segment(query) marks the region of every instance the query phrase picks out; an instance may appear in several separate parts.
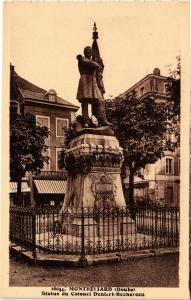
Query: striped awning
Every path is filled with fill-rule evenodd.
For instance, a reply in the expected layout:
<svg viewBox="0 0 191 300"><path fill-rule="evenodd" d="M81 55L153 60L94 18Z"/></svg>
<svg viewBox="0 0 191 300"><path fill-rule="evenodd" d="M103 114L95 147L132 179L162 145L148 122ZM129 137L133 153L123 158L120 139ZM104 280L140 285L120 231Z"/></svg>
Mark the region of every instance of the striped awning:
<svg viewBox="0 0 191 300"><path fill-rule="evenodd" d="M29 187L27 182L22 182L21 187L21 192L30 192L30 187ZM10 182L10 193L16 193L17 191L17 182Z"/></svg>
<svg viewBox="0 0 191 300"><path fill-rule="evenodd" d="M67 181L63 180L34 180L34 183L36 187L39 194L65 194L66 190L66 187Z"/></svg>

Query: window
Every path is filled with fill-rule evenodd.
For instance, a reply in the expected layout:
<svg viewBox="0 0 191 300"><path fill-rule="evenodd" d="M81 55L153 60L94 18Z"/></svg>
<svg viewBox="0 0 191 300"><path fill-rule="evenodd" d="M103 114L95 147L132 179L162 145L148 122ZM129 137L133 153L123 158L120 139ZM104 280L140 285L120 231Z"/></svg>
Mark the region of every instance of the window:
<svg viewBox="0 0 191 300"><path fill-rule="evenodd" d="M50 117L46 116L38 115L36 115L36 121L37 125L41 126L45 126L48 127L49 132L50 130ZM50 138L50 134L47 139L46 137L46 140L49 140Z"/></svg>
<svg viewBox="0 0 191 300"><path fill-rule="evenodd" d="M171 158L166 158L166 164L165 173L168 174L173 174L173 159Z"/></svg>
<svg viewBox="0 0 191 300"><path fill-rule="evenodd" d="M68 127L69 121L68 119L58 118L56 118L56 136L59 137L63 137L64 135L64 128Z"/></svg>
<svg viewBox="0 0 191 300"><path fill-rule="evenodd" d="M50 158L49 161L48 163L44 163L44 165L42 171L50 171ZM49 156L50 157L50 149L46 149L48 150L44 151L43 155L45 156Z"/></svg>
<svg viewBox="0 0 191 300"><path fill-rule="evenodd" d="M52 102L56 102L56 100L55 95L49 95L49 101Z"/></svg>
<svg viewBox="0 0 191 300"><path fill-rule="evenodd" d="M45 96L48 100L50 102L56 102L57 98L57 94L55 90L51 89L45 94Z"/></svg>
<svg viewBox="0 0 191 300"><path fill-rule="evenodd" d="M50 117L46 116L36 115L36 121L39 126L45 126L49 128L50 131Z"/></svg>
<svg viewBox="0 0 191 300"><path fill-rule="evenodd" d="M167 91L167 84L166 80L163 84L163 93L166 93Z"/></svg>
<svg viewBox="0 0 191 300"><path fill-rule="evenodd" d="M56 151L56 171L60 171L63 169L59 167L59 162L58 164L60 157L60 153L61 155L62 148L57 148Z"/></svg>
<svg viewBox="0 0 191 300"><path fill-rule="evenodd" d="M158 83L156 78L154 78L154 91L157 92L158 92Z"/></svg>
<svg viewBox="0 0 191 300"><path fill-rule="evenodd" d="M10 103L10 114L14 116L17 116L15 115L20 114L20 103L14 100L11 100Z"/></svg>
<svg viewBox="0 0 191 300"><path fill-rule="evenodd" d="M50 206L54 206L55 205L55 201L53 200L50 201Z"/></svg>
<svg viewBox="0 0 191 300"><path fill-rule="evenodd" d="M168 143L172 142L172 134L170 133L166 133L166 140Z"/></svg>
<svg viewBox="0 0 191 300"><path fill-rule="evenodd" d="M144 87L141 87L140 90L140 96L142 96L144 92Z"/></svg>
<svg viewBox="0 0 191 300"><path fill-rule="evenodd" d="M145 175L148 175L150 170L150 166L151 165L147 164L144 169L145 171Z"/></svg>
<svg viewBox="0 0 191 300"><path fill-rule="evenodd" d="M10 114L12 117L16 117L16 116L18 112L18 111L17 107L15 107L11 106L10 109Z"/></svg>

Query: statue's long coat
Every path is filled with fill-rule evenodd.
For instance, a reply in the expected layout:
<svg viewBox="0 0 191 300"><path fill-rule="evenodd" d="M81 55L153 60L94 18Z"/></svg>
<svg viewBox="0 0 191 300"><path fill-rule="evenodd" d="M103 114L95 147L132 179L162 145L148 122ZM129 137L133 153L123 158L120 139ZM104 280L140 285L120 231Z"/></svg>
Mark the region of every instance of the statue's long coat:
<svg viewBox="0 0 191 300"><path fill-rule="evenodd" d="M91 104L93 99L103 99L103 97L99 89L96 79L96 70L100 67L97 63L90 59L83 57L78 62L79 71L81 75L79 82L77 95L77 99L81 102L83 102L83 100L88 100Z"/></svg>

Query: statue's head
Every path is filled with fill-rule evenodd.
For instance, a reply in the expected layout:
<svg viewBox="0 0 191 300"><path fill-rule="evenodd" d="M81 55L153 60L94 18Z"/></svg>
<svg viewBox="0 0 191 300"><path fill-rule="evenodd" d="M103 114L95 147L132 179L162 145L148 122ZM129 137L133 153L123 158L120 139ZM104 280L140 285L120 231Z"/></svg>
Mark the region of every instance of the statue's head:
<svg viewBox="0 0 191 300"><path fill-rule="evenodd" d="M84 53L85 57L90 58L92 55L92 48L89 46L88 46L84 48Z"/></svg>

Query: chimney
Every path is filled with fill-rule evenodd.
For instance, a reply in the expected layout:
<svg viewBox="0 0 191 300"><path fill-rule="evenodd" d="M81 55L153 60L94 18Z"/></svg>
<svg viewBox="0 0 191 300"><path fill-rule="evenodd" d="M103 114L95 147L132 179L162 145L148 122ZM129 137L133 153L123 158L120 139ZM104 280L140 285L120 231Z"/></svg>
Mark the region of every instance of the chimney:
<svg viewBox="0 0 191 300"><path fill-rule="evenodd" d="M153 73L154 75L159 76L160 76L160 69L158 68L154 68Z"/></svg>

